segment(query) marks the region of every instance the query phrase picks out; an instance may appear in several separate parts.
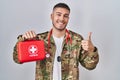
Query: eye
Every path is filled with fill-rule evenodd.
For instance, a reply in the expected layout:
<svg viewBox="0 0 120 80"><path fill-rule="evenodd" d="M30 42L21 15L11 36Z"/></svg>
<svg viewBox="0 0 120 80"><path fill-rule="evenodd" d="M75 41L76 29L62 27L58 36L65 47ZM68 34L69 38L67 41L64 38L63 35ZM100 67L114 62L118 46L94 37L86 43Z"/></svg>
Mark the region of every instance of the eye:
<svg viewBox="0 0 120 80"><path fill-rule="evenodd" d="M69 15L64 15L65 18L69 18Z"/></svg>
<svg viewBox="0 0 120 80"><path fill-rule="evenodd" d="M57 16L61 16L61 14L57 14Z"/></svg>

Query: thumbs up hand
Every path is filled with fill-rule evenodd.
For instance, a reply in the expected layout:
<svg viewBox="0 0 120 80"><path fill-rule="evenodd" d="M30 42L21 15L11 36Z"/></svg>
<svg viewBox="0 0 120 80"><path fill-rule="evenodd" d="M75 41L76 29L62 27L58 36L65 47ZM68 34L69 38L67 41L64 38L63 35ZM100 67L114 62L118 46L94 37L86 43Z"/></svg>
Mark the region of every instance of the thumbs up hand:
<svg viewBox="0 0 120 80"><path fill-rule="evenodd" d="M82 47L85 51L92 52L94 51L94 46L91 40L91 36L92 32L89 32L88 34L88 38L86 40L82 40L82 44L81 42Z"/></svg>

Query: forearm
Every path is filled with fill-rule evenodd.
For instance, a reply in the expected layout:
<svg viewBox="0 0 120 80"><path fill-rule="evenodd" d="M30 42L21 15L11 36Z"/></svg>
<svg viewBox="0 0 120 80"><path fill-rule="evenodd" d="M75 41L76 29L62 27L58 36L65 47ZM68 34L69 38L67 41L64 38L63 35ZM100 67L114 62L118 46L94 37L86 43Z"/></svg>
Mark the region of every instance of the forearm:
<svg viewBox="0 0 120 80"><path fill-rule="evenodd" d="M16 63L21 64L18 59L18 55L17 46L18 42L23 41L24 41L24 40L21 35L19 36L18 36L17 40L18 38L18 40L14 47L13 52L13 59Z"/></svg>
<svg viewBox="0 0 120 80"><path fill-rule="evenodd" d="M99 57L97 49L95 52L89 52L82 50L81 53L80 58L80 62L82 65L83 66L87 69L91 70L94 69L99 61Z"/></svg>

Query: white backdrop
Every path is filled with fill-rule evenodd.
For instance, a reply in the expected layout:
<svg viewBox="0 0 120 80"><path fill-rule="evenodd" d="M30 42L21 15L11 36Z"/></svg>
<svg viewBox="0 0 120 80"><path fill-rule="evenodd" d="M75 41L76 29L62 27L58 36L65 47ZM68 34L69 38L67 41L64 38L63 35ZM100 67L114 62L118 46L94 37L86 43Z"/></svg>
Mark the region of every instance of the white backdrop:
<svg viewBox="0 0 120 80"><path fill-rule="evenodd" d="M85 69L81 66L80 67L80 80L120 80L120 64L119 60L120 54L119 48L120 42L120 28L119 30L120 22L120 0L0 0L0 80L34 80L35 74L35 62L26 63L21 65L14 63L12 54L13 50L13 48L17 40L18 39L16 39L18 35L23 33L26 31L31 30L31 29L36 31L37 33L42 32L43 32L50 29L51 25L50 14L54 5L59 2L64 2L68 4L70 6L71 10L70 20L68 26L66 26L70 29L83 35L84 38L86 38L89 31L93 31L92 37L93 43L97 46L99 50L100 60L95 70L90 71Z"/></svg>

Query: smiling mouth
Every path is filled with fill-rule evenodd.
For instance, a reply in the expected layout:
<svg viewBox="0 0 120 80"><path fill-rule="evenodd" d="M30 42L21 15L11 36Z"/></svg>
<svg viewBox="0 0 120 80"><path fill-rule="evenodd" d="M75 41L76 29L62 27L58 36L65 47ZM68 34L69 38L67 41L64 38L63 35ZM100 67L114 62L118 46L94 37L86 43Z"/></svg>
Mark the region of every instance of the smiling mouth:
<svg viewBox="0 0 120 80"><path fill-rule="evenodd" d="M56 22L60 25L64 25L65 23L62 21L61 21Z"/></svg>
<svg viewBox="0 0 120 80"><path fill-rule="evenodd" d="M65 25L62 23L57 23L60 25Z"/></svg>

